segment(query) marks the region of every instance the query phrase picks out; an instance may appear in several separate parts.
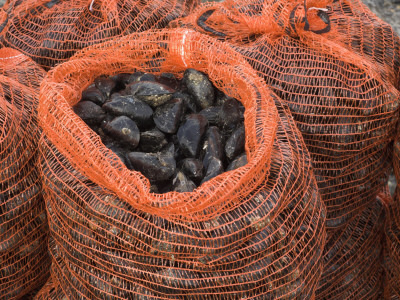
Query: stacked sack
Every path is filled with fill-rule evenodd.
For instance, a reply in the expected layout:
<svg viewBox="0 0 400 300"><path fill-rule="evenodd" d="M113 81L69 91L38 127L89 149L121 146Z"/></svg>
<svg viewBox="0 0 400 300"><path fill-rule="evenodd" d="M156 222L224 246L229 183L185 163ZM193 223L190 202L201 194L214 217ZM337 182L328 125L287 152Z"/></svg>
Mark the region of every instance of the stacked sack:
<svg viewBox="0 0 400 300"><path fill-rule="evenodd" d="M0 191L0 300L18 299L44 284L49 276L50 260L47 249L48 229L45 205L42 194L42 186L37 166L39 133L36 110L38 101L40 83L45 75L45 71L28 57L13 49L3 48L0 52Z"/></svg>
<svg viewBox="0 0 400 300"><path fill-rule="evenodd" d="M55 299L63 295L70 299L221 299L232 298L275 299L290 298L313 299L323 266L321 262L325 240L325 211L318 192L307 151L287 108L276 95L269 91L242 57L220 42L189 30L166 30L131 35L86 48L64 63L51 70L42 84L39 108L40 124L43 129L40 150L42 154L41 166L51 234L49 249L52 258L51 279L40 293L37 299ZM100 139L71 109L79 101L82 91L100 75L111 75L139 71L157 74L167 71L180 77L188 67L205 73L217 88L240 101L245 107L246 150L249 164L211 179L192 192L157 194L150 192L150 182L138 172L128 170L118 157L101 143Z"/></svg>
<svg viewBox="0 0 400 300"><path fill-rule="evenodd" d="M397 89L399 60L397 54L399 41L389 26L378 20L362 19L363 13L348 15L358 8L363 8L366 16L368 10L357 1L278 1L274 0L254 1L239 0L201 6L188 17L175 21L173 25L191 28L224 41L244 56L265 81L289 107L311 155L321 195L327 207L327 228L335 229L346 225L349 220L374 201L379 190L386 184L391 160L391 143L394 137L396 123L398 119L399 93ZM374 34L374 39L364 37L372 28L381 35ZM347 29L357 23L354 30Z"/></svg>
<svg viewBox="0 0 400 300"><path fill-rule="evenodd" d="M391 162L393 140L398 119L399 88L399 39L388 25L378 19L358 0L311 0L307 1L249 0L227 0L220 4L204 4L186 18L175 21L172 26L190 28L128 35L132 32L164 27L171 21L187 14L197 5L196 1L145 2L141 1L51 1L9 1L0 14L1 44L18 49L47 69L62 63L49 73L41 89L39 117L44 134L40 142L41 168L50 227L49 249L52 261L51 277L38 295L38 299L82 298L121 299L217 299L245 297L255 299L303 298L340 299L379 299L397 296L398 200L390 201L380 193L386 184ZM99 76L140 71L158 74L169 72L181 77L186 68L194 68L203 72L226 94L239 100L247 108L245 117L247 165L216 177L190 193L153 194L149 182L140 173L128 170L117 156L103 145L100 139L72 110L84 90ZM265 80L267 87L254 75L251 67ZM20 285L19 295L28 290ZM329 233L325 242L325 225Z"/></svg>
<svg viewBox="0 0 400 300"><path fill-rule="evenodd" d="M391 165L392 147L399 110L399 93L397 89L399 80L399 39L390 27L378 19L358 0L323 1L279 1L273 0L253 1L239 0L201 6L187 17L173 22L172 26L190 28L221 40L243 55L258 73L289 108L309 150L320 193L327 209L327 244L324 251L325 267L316 296L325 299L335 298L370 297L377 300L382 293L383 281L382 258L383 228L379 222L383 222L384 208L376 202L378 194L386 185ZM367 273L365 273L365 261L369 264ZM358 236L361 231L365 236Z"/></svg>
<svg viewBox="0 0 400 300"><path fill-rule="evenodd" d="M0 29L2 29L0 40L0 45L17 49L31 58L44 68L48 69L66 60L79 50L91 45L105 41L117 36L127 35L134 32L139 32L154 28L163 28L172 20L186 15L198 4L197 0L154 0L150 1L130 0L80 0L71 2L66 0L31 0L25 1L9 0L2 9Z"/></svg>

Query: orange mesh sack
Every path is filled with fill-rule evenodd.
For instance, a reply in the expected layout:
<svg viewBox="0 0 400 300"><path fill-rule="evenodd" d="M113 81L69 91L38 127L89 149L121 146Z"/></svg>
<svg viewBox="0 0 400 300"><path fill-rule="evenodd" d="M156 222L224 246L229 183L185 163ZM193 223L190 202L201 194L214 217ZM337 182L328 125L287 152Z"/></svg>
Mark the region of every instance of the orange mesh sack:
<svg viewBox="0 0 400 300"><path fill-rule="evenodd" d="M120 36L143 31L153 28L161 28L166 26L170 21L187 14L197 5L197 0L153 0L149 1L135 0L77 0L73 1L63 0L30 0L26 1L10 0L3 9L3 15L0 21L0 29L4 28L1 33L0 44L17 49L30 57L46 69L65 61L77 51L86 47L109 39L116 36Z"/></svg>
<svg viewBox="0 0 400 300"><path fill-rule="evenodd" d="M45 282L49 274L50 258L47 251L47 240L48 228L44 202L42 194L42 187L37 166L37 144L39 137L36 114L39 91L39 85L45 74L43 70L28 57L13 49L3 48L0 52L0 190L0 300L18 299L25 294L38 287Z"/></svg>
<svg viewBox="0 0 400 300"><path fill-rule="evenodd" d="M386 184L392 151L390 144L394 136L394 128L398 119L399 93L397 89L399 60L397 56L399 41L389 26L376 18L358 0L320 1L278 1L274 0L254 1L239 0L201 6L186 18L175 21L171 26L188 27L223 40L234 49L242 54L273 90L288 106L310 152L319 189L327 210L327 228L339 228L374 201L378 191Z"/></svg>
<svg viewBox="0 0 400 300"><path fill-rule="evenodd" d="M68 299L135 299L139 295L144 299L233 299L245 297L249 299L312 299L320 276L322 251L325 240L325 210L318 193L308 153L288 110L273 93L269 91L242 57L220 42L189 30L175 30L136 34L89 47L49 72L41 87L39 110L40 122L44 132L41 143L42 169L51 235L49 248L52 258L52 278L55 292L59 286ZM111 75L140 71L153 73L170 72L180 77L187 68L193 68L207 74L218 89L242 102L245 108L246 150L249 163L233 171L226 172L204 183L192 192L183 193L173 192L162 194L151 193L149 181L140 173L128 170L116 156L101 143L100 139L70 108L80 100L82 91L100 74ZM52 291L48 287L40 294L46 296Z"/></svg>
<svg viewBox="0 0 400 300"><path fill-rule="evenodd" d="M385 277L383 265L384 249L385 203L380 194L374 202L367 207L357 216L351 220L345 228L337 230L334 234L329 234L327 240L324 252L324 268L316 295L316 299L388 299L383 297Z"/></svg>

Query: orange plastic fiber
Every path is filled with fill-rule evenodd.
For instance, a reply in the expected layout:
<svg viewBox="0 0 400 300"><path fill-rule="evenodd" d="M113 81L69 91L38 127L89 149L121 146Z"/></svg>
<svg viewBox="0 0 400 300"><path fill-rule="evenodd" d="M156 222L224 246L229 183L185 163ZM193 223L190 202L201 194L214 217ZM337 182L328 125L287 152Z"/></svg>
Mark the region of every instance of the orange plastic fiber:
<svg viewBox="0 0 400 300"><path fill-rule="evenodd" d="M47 252L47 241L48 229L41 184L38 169L36 165L38 153L37 148L39 133L36 117L39 91L39 85L45 74L43 70L28 57L13 49L3 48L0 52L0 300L19 299L25 294L41 286L46 280L49 274L50 258Z"/></svg>
<svg viewBox="0 0 400 300"><path fill-rule="evenodd" d="M393 171L398 184L399 182L400 184L400 131L399 129L394 140L393 153Z"/></svg>
<svg viewBox="0 0 400 300"><path fill-rule="evenodd" d="M385 290L388 299L400 299L400 189L397 187L394 199L390 202L389 211L386 223L386 242L387 254L385 262L386 277L386 281Z"/></svg>
<svg viewBox="0 0 400 300"><path fill-rule="evenodd" d="M378 192L386 184L392 153L391 147L399 114L399 39L390 27L375 16L359 0L289 0L285 1L271 0L227 0L221 3L205 4L199 7L188 17L174 21L170 26L190 28L222 40L244 56L253 67L264 79L267 84L289 107L310 153L321 196L327 207L327 229L337 229L346 225L351 219L375 201Z"/></svg>
<svg viewBox="0 0 400 300"><path fill-rule="evenodd" d="M57 299L67 300L63 291L59 285L59 284L54 283L53 278L51 275L50 277L43 287L40 290L34 297L31 297L35 300L40 300Z"/></svg>
<svg viewBox="0 0 400 300"><path fill-rule="evenodd" d="M338 230L333 234L328 234L327 240L324 252L324 269L318 287L316 294L316 299L388 299L384 297L385 275L383 266L384 258L384 234L386 214L386 204L379 193L377 199L350 221L347 226Z"/></svg>
<svg viewBox="0 0 400 300"><path fill-rule="evenodd" d="M56 291L59 286L68 299L134 299L139 295L153 299L233 299L242 297L263 299L312 298L322 269L321 260L325 236L325 211L318 192L308 153L288 110L274 93L270 92L242 57L227 46L211 38L189 30L164 30L130 35L84 49L69 60L50 70L41 87L39 109L39 121L44 133L41 141L42 169L51 235L49 248L52 258L52 280ZM101 143L99 138L70 108L79 101L82 92L97 76L139 71L155 73L170 72L180 77L186 68L193 68L206 73L218 89L242 102L245 107L246 150L249 163L245 166L217 176L190 193L152 194L147 179L137 172L128 170L117 157ZM49 287L40 295L49 295Z"/></svg>
<svg viewBox="0 0 400 300"><path fill-rule="evenodd" d="M386 222L386 242L387 254L385 262L386 276L386 282L385 291L388 299L400 299L400 189L397 185L393 200L389 194L385 194L388 204L388 210ZM395 175L398 185L400 181L400 132L398 132L394 143L393 166Z"/></svg>
<svg viewBox="0 0 400 300"><path fill-rule="evenodd" d="M105 41L117 36L121 36L154 28L163 28L172 20L188 14L197 4L198 0L153 0L149 1L135 0L76 0L72 1L66 0L30 0L24 1L10 0L3 9L3 14L7 15L4 22L0 25L0 29L4 28L1 33L0 44L17 49L29 56L46 69L65 61L77 51L87 46Z"/></svg>

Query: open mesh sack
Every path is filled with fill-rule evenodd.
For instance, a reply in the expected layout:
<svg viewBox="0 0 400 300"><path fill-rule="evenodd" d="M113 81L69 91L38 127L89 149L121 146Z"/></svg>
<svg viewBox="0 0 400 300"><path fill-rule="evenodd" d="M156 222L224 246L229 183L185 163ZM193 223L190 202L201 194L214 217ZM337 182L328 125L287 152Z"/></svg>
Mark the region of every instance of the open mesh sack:
<svg viewBox="0 0 400 300"><path fill-rule="evenodd" d="M174 21L171 26L187 27L222 40L244 56L270 87L289 107L310 153L321 196L327 207L327 229L336 229L346 225L349 220L374 202L378 192L386 184L391 160L391 143L399 113L398 73L399 69L399 40L390 27L375 16L358 0L281 1L273 0L254 1L240 0L228 0L221 3L200 5L189 17Z"/></svg>
<svg viewBox="0 0 400 300"><path fill-rule="evenodd" d="M68 61L50 70L41 87L39 113L43 134L41 145L42 161L41 166L51 234L49 248L53 263L51 283L40 292L38 299L51 299L60 293L69 299L217 299L248 297L246 299L312 299L322 270L322 252L325 240L325 209L318 192L308 153L288 110L273 93L269 91L241 56L216 40L189 30L164 31L131 35L90 47L78 53ZM70 108L80 100L82 91L98 76L139 71L155 73L170 72L180 77L186 68L193 68L206 73L217 88L242 102L245 108L246 149L248 164L233 171L226 172L206 182L190 193L171 192L164 194L150 193L150 182L138 172L128 170L117 157L101 143L100 139Z"/></svg>
<svg viewBox="0 0 400 300"><path fill-rule="evenodd" d="M39 92L39 85L45 74L43 70L28 57L13 49L3 48L0 52L0 209L0 299L8 300L17 299L43 284L49 275L50 258L47 251L47 243L48 227L44 200L42 194L42 187L37 166L38 153L37 149L39 137L36 114Z"/></svg>
<svg viewBox="0 0 400 300"><path fill-rule="evenodd" d="M0 19L0 29L3 29L0 38L0 44L17 49L29 56L46 69L65 61L77 51L90 45L102 42L114 37L147 30L153 28L163 28L172 20L188 14L197 4L198 0L153 0L149 1L135 0L77 0L73 1L65 0L29 0L25 1L15 0L9 0L3 9Z"/></svg>

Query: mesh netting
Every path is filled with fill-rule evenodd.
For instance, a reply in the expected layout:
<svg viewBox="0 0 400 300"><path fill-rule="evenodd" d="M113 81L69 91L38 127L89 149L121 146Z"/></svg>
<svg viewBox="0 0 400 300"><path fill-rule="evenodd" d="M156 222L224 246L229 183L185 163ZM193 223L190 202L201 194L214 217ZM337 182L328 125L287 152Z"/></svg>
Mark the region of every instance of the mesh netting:
<svg viewBox="0 0 400 300"><path fill-rule="evenodd" d="M364 61L374 66L374 70L378 72L384 82L388 82L398 89L400 85L399 75L400 77L400 39L391 26L377 17L361 0L350 0L342 1L333 1L331 6L334 13L332 20L341 26L336 26L338 32L336 36L345 47L355 52L361 56Z"/></svg>
<svg viewBox="0 0 400 300"><path fill-rule="evenodd" d="M316 294L316 299L383 299L385 273L383 268L385 209L382 199L378 196L375 201L368 206L357 216L350 221L345 228L337 230L334 234L329 234L327 240L324 252L324 268Z"/></svg>
<svg viewBox="0 0 400 300"><path fill-rule="evenodd" d="M385 263L385 267L387 276L385 289L386 295L388 299L400 299L400 190L397 186L393 199L391 198L390 194L386 193L382 197L386 198L387 203L389 203L386 224L386 243L387 253ZM400 182L400 137L399 132L394 143L393 167L397 182Z"/></svg>
<svg viewBox="0 0 400 300"><path fill-rule="evenodd" d="M0 50L0 177L0 300L17 299L45 282L49 274L50 258L47 252L47 241L48 227L38 170L36 166L37 160L37 142L39 138L39 132L37 126L36 110L38 101L39 85L46 73L30 59L16 50L4 48Z"/></svg>
<svg viewBox="0 0 400 300"><path fill-rule="evenodd" d="M394 140L393 153L393 171L395 176L398 183L400 183L400 131L399 129Z"/></svg>
<svg viewBox="0 0 400 300"><path fill-rule="evenodd" d="M137 34L89 47L49 72L41 87L39 114L44 133L41 143L42 168L51 235L49 247L53 263L52 269L54 292L60 287L68 298L134 299L139 295L144 299L215 299L238 298L277 299L312 299L322 268L322 251L325 240L325 212L315 182L308 153L288 110L273 93L269 91L240 55L219 42L189 30L175 30ZM223 173L189 193L170 192L165 194L151 194L149 181L137 172L126 169L118 158L101 143L99 137L80 119L73 113L71 107L80 100L81 93L97 76L139 71L155 73L171 72L180 78L186 68L193 68L206 73L217 88L242 102L245 108L246 149L248 164L233 171Z"/></svg>
<svg viewBox="0 0 400 300"><path fill-rule="evenodd" d="M205 5L198 8L188 17L175 21L170 25L188 27L225 41L244 56L280 98L288 105L310 153L321 196L327 207L327 228L339 228L373 202L378 192L386 184L392 152L390 146L399 112L398 72L399 62L398 58L399 40L390 27L378 19L358 0L320 1L280 1L274 0L252 1L243 0L231 1L227 0L222 3Z"/></svg>
<svg viewBox="0 0 400 300"><path fill-rule="evenodd" d="M10 0L3 9L3 14L0 18L2 32L0 39L0 44L17 49L30 57L45 68L54 66L72 56L76 51L93 44L99 43L114 37L147 30L151 28L163 28L171 21L190 12L197 4L197 0L154 0L150 1L134 0L77 0L73 1L63 0L30 0L26 1Z"/></svg>
<svg viewBox="0 0 400 300"><path fill-rule="evenodd" d="M387 296L386 299L400 299L400 191L397 187L395 194L395 196L391 203L389 207L389 211L387 220L386 225L386 241L387 253L385 261L386 279L385 292ZM386 195L386 197L390 198L390 195Z"/></svg>
<svg viewBox="0 0 400 300"><path fill-rule="evenodd" d="M46 283L45 284L41 289L33 298L35 300L45 300L54 299L67 300L67 299L63 291L58 283L53 280L53 276L50 276ZM49 244L52 245L51 241ZM145 297L144 299L148 300Z"/></svg>

